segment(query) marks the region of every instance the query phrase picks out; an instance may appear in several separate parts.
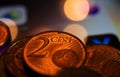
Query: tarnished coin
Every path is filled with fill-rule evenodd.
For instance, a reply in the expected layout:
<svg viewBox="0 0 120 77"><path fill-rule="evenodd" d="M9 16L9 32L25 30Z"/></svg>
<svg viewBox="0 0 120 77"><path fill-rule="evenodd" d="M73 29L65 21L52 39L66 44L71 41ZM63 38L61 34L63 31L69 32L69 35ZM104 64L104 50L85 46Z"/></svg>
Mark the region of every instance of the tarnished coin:
<svg viewBox="0 0 120 77"><path fill-rule="evenodd" d="M24 38L12 44L8 49L6 53L4 62L7 69L13 76L18 77L28 77L28 74L27 76L26 71L23 64L23 55L24 47L27 42L30 38L31 37L27 37L25 38Z"/></svg>
<svg viewBox="0 0 120 77"><path fill-rule="evenodd" d="M56 31L51 31L47 32L44 32L36 35L32 38L29 41L26 45L24 49L24 59L27 65L33 70L40 74L51 76L53 76L59 71L63 69L61 68L65 68L74 67L76 68L79 67L84 63L86 55L86 50L84 44L79 39L72 35L64 32Z"/></svg>
<svg viewBox="0 0 120 77"><path fill-rule="evenodd" d="M104 45L95 45L91 46L87 48L87 52L88 52L86 61L85 66L86 66L102 74L104 75L102 76L109 77L118 77L118 76L114 76L115 72L119 72L119 76L120 76L120 51L110 46ZM111 74L108 74L109 73ZM111 75L113 76L110 76Z"/></svg>

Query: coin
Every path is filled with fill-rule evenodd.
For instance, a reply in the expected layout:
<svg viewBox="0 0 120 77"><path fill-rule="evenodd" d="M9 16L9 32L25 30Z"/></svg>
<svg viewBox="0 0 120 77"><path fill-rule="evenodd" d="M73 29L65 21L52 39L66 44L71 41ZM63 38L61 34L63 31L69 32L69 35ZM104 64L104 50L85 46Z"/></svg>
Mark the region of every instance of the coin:
<svg viewBox="0 0 120 77"><path fill-rule="evenodd" d="M112 60L109 60L104 63L102 68L101 69L103 73L106 77L120 77L120 63L116 61Z"/></svg>
<svg viewBox="0 0 120 77"><path fill-rule="evenodd" d="M86 54L86 50L84 44L80 41L82 40L80 40L74 36L65 32L57 31L47 31L49 32L45 32L35 35L34 37L29 40L24 49L24 53L22 54L25 56L23 56L26 63L30 68L40 74L50 76L54 76L58 71L62 70L62 68L76 67L76 68L81 66L84 62ZM71 63L71 65L68 64ZM73 60L75 61L72 61Z"/></svg>
<svg viewBox="0 0 120 77"><path fill-rule="evenodd" d="M18 29L16 24L13 20L6 18L1 18L0 21L4 23L5 25L6 23L6 25L9 29L10 31L11 39L13 42L16 38L18 33Z"/></svg>
<svg viewBox="0 0 120 77"><path fill-rule="evenodd" d="M110 46L106 45L92 45L94 46L89 46L87 49L87 54L88 52L86 61L85 66L86 66L104 75L105 76L108 74L104 72L106 71L106 70L110 68L111 69L111 73L110 70L107 72L114 74L112 73L116 71L113 71L113 69L118 70L120 70L119 66L120 68L120 51ZM112 76L106 76L109 77L114 77ZM112 67L115 66L116 65L116 67ZM116 77L118 77L117 75ZM113 64L110 64L111 63Z"/></svg>
<svg viewBox="0 0 120 77"><path fill-rule="evenodd" d="M8 31L7 27L1 24L0 25L0 46L2 46L6 40L8 36Z"/></svg>
<svg viewBox="0 0 120 77"><path fill-rule="evenodd" d="M8 49L6 53L4 62L7 69L13 76L18 77L28 77L28 76L24 67L24 66L23 62L24 64L23 60L22 55L23 57L23 53L24 49L23 51L25 45L30 38L31 37L28 37L24 38L13 43Z"/></svg>
<svg viewBox="0 0 120 77"><path fill-rule="evenodd" d="M10 44L11 42L11 38L9 29L1 20L0 22L0 56L1 56Z"/></svg>

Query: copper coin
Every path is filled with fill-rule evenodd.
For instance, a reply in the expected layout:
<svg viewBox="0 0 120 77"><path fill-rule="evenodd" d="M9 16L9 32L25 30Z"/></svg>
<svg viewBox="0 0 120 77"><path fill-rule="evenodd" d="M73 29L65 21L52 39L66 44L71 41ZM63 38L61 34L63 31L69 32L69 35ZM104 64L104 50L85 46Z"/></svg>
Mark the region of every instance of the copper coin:
<svg viewBox="0 0 120 77"><path fill-rule="evenodd" d="M10 44L11 42L11 38L9 29L1 20L0 22L0 55L4 54L3 53L7 48Z"/></svg>
<svg viewBox="0 0 120 77"><path fill-rule="evenodd" d="M2 46L6 41L8 37L8 35L9 35L7 26L5 26L5 25L0 23L0 46Z"/></svg>
<svg viewBox="0 0 120 77"><path fill-rule="evenodd" d="M120 70L120 69L118 69L120 66L120 51L110 46L104 45L94 45L87 48L87 54L88 52L86 61L85 66L86 66L104 75L108 74L106 72L106 74L102 71L104 71L108 69L110 69L105 67L105 66L110 67L111 67L109 63L109 62L113 64L116 64L116 67L113 68L112 66L111 71L113 69ZM112 71L108 73L112 73L115 71ZM108 75L107 77L109 77Z"/></svg>
<svg viewBox="0 0 120 77"><path fill-rule="evenodd" d="M7 25L7 26L9 29L11 37L11 39L13 42L16 38L18 33L17 23L16 25L15 21L7 18L0 18L0 21Z"/></svg>
<svg viewBox="0 0 120 77"><path fill-rule="evenodd" d="M79 39L72 35L64 32L56 31L50 31L48 32L44 32L36 35L32 38L29 41L26 45L24 49L24 59L27 65L33 70L40 74L51 76L54 76L58 71L62 70L62 68L76 67L76 68L81 66L84 62L86 54L86 50L84 44Z"/></svg>
<svg viewBox="0 0 120 77"><path fill-rule="evenodd" d="M101 68L103 75L104 73L105 77L120 77L120 62L118 62L113 60L109 60L105 62L104 63L102 69Z"/></svg>
<svg viewBox="0 0 120 77"><path fill-rule="evenodd" d="M24 38L16 42L11 45L6 53L5 60L4 62L6 67L10 73L16 77L28 77L28 74L27 76L26 71L23 64L23 55L24 47L27 42L30 38L31 37L28 37Z"/></svg>

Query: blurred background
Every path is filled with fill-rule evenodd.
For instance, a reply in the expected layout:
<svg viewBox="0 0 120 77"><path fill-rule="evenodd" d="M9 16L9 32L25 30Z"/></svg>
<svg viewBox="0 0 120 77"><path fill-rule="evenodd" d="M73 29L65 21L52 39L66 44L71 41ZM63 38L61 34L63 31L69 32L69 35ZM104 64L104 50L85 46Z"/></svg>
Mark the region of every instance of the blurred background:
<svg viewBox="0 0 120 77"><path fill-rule="evenodd" d="M99 37L100 38L104 36L104 38L102 42L99 41L98 39L92 40L94 43L102 43L107 44L111 37L114 37L115 37L114 42L117 38L117 42L119 41L120 37L120 0L23 0L0 0L0 18L9 18L15 21L17 25L18 29L18 32L17 39L20 39L26 36L33 35L45 31L58 30L63 31L67 31L72 33L76 35L84 38L88 36L92 36ZM105 37L105 36L109 36L110 37ZM106 39L107 41L104 40Z"/></svg>

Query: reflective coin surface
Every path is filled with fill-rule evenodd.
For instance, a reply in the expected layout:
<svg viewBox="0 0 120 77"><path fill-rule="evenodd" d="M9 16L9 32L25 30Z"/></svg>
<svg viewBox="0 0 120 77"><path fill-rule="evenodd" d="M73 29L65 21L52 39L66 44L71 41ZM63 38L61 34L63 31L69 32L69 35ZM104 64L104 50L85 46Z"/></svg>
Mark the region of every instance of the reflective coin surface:
<svg viewBox="0 0 120 77"><path fill-rule="evenodd" d="M11 42L11 37L9 29L7 26L8 25L5 25L1 20L0 23L0 56L4 53L10 44Z"/></svg>
<svg viewBox="0 0 120 77"><path fill-rule="evenodd" d="M86 61L85 66L86 66L102 74L104 75L102 76L109 77L119 77L120 75L120 51L110 46L104 45L94 45L92 46L91 46L87 48L87 52L88 52Z"/></svg>
<svg viewBox="0 0 120 77"><path fill-rule="evenodd" d="M9 35L9 31L7 26L5 26L5 23L4 25L1 21L0 24L0 46L2 46L7 40Z"/></svg>
<svg viewBox="0 0 120 77"><path fill-rule="evenodd" d="M118 62L113 60L110 60L106 61L103 65L101 70L103 74L107 77L120 77L120 62Z"/></svg>
<svg viewBox="0 0 120 77"><path fill-rule="evenodd" d="M44 32L34 36L34 37L29 40L24 49L24 59L27 65L33 70L40 74L51 76L54 76L58 71L62 70L62 68L76 67L74 68L80 67L83 63L85 59L86 54L86 50L83 43L77 38L74 36L70 34L64 32L56 31L51 31L49 32Z"/></svg>
<svg viewBox="0 0 120 77"><path fill-rule="evenodd" d="M13 76L18 77L28 77L26 73L26 71L23 64L23 55L24 47L27 42L30 38L31 37L27 37L25 38L24 38L20 40L19 40L11 45L6 53L5 57L5 61L4 62L6 67L11 74L13 74Z"/></svg>
<svg viewBox="0 0 120 77"><path fill-rule="evenodd" d="M13 41L17 38L18 30L17 26L15 22L15 21L12 20L7 18L0 18L0 21L7 25L8 29L9 28L11 36L11 40Z"/></svg>

